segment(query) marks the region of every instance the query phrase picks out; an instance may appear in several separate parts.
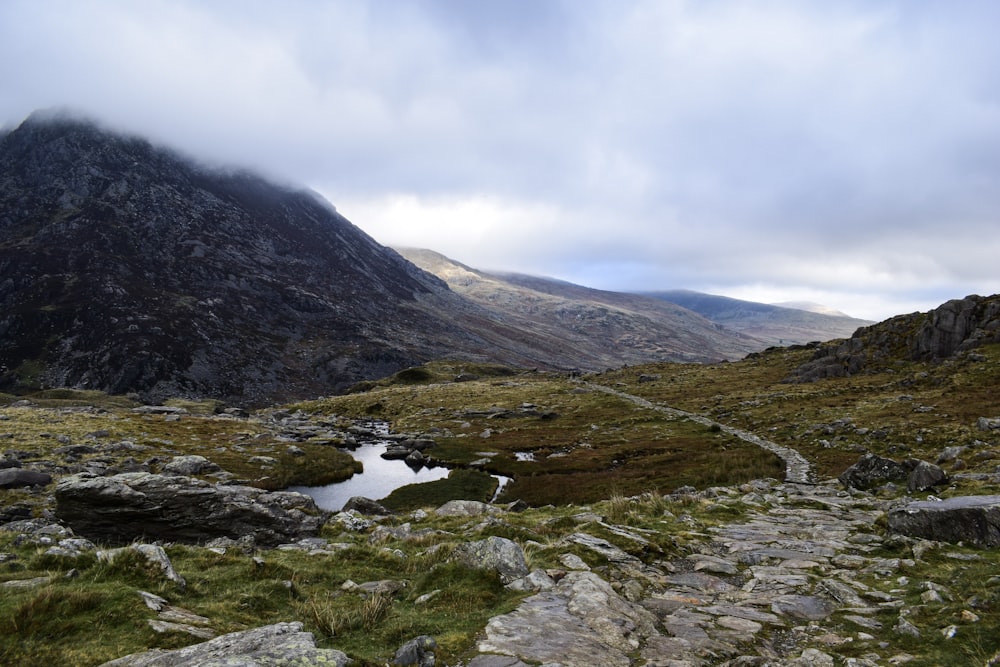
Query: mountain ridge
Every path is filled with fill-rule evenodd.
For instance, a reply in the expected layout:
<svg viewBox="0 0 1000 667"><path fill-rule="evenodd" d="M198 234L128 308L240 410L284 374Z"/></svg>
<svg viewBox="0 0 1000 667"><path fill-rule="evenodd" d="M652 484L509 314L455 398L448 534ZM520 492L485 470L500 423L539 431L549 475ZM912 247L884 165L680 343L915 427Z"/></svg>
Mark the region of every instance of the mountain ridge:
<svg viewBox="0 0 1000 667"><path fill-rule="evenodd" d="M418 266L444 280L452 290L481 305L503 313L506 320L518 322L538 333L560 338L586 356L605 360L606 367L629 363L642 363L654 360L704 362L738 359L767 345L763 342L713 323L691 310L639 295L599 290L557 280L512 273L492 273L474 269L429 249L397 248L398 252Z"/></svg>
<svg viewBox="0 0 1000 667"><path fill-rule="evenodd" d="M860 327L871 325L873 322L841 314L837 315L775 304L765 304L688 290L659 290L639 293L674 303L699 313L711 320L739 332L756 337L771 345L803 344L850 337Z"/></svg>

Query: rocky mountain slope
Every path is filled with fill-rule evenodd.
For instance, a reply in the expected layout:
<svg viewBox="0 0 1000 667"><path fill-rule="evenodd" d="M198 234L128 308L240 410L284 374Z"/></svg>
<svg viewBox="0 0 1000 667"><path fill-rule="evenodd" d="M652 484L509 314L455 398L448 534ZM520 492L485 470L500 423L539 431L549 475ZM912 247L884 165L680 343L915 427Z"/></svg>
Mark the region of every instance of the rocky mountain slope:
<svg viewBox="0 0 1000 667"><path fill-rule="evenodd" d="M799 381L811 381L827 377L842 377L863 372L872 372L902 361L941 361L961 352L967 352L983 345L1000 342L1000 295L987 296L970 295L962 299L951 300L931 311L898 316L877 324L860 329L847 340L828 343L818 348L810 360L796 369L792 377Z"/></svg>
<svg viewBox="0 0 1000 667"><path fill-rule="evenodd" d="M713 322L723 325L728 329L742 333L764 341L769 345L805 344L810 342L846 338L850 336L860 327L872 324L870 321L854 318L835 311L825 312L815 305L804 307L758 303L687 290L672 290L643 293L649 296L664 300L697 312Z"/></svg>
<svg viewBox="0 0 1000 667"><path fill-rule="evenodd" d="M448 292L443 284L373 241L313 193L280 187L248 173L210 170L141 139L116 135L85 121L36 113L0 142L0 383L87 387L118 393L137 391L153 396L211 395L252 401L328 391L373 374L383 374L451 348L468 334L436 318L420 301Z"/></svg>
<svg viewBox="0 0 1000 667"><path fill-rule="evenodd" d="M764 342L711 322L691 310L648 297L593 289L561 281L519 274L483 272L464 265L435 252L425 249L397 248L398 252L418 266L445 281L453 291L502 317L504 321L523 328L552 341L554 350L571 348L582 359L598 360L597 368L653 361L704 361L734 360L766 346Z"/></svg>
<svg viewBox="0 0 1000 667"><path fill-rule="evenodd" d="M92 122L58 113L37 113L0 138L0 390L63 387L91 388L116 393L137 392L149 401L171 396L210 396L248 405L336 392L362 379L381 377L430 359L446 357L550 368L594 370L636 361L733 359L762 346L758 341L730 333L685 310L653 301L581 289L572 296L508 281L504 298L482 299L469 290L456 290L371 239L313 192L274 184L248 172L210 169L140 138L117 135Z"/></svg>

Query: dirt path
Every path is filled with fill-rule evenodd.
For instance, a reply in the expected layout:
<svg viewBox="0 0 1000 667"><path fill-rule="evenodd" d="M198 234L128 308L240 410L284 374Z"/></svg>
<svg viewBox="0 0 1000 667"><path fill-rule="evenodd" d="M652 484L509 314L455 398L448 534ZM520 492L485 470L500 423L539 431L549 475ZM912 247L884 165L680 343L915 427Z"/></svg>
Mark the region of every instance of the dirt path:
<svg viewBox="0 0 1000 667"><path fill-rule="evenodd" d="M719 423L701 415L654 403L646 399L604 385L582 382L587 387L628 400L641 407L677 417L683 417L707 426L716 426L726 433L776 454L786 463L786 482L806 484L812 483L812 471L809 462L797 451L762 438L750 432Z"/></svg>

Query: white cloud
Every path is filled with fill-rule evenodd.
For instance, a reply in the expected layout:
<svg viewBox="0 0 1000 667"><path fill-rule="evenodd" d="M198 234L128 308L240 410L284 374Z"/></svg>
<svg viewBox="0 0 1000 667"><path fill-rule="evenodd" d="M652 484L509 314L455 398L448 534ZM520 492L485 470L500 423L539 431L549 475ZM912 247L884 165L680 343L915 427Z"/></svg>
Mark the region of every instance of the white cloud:
<svg viewBox="0 0 1000 667"><path fill-rule="evenodd" d="M0 7L1 90L0 117L14 122L36 108L67 104L209 159L246 164L319 189L353 221L382 242L431 247L475 266L537 272L601 287L643 289L720 286L732 295L764 285L780 301L818 293L835 306L839 294L882 317L920 301L999 289L993 274L1000 195L1000 45L994 37L1000 6L987 1L945 5L890 0L832 3L656 0L472 3L450 0L215 1L7 0Z"/></svg>

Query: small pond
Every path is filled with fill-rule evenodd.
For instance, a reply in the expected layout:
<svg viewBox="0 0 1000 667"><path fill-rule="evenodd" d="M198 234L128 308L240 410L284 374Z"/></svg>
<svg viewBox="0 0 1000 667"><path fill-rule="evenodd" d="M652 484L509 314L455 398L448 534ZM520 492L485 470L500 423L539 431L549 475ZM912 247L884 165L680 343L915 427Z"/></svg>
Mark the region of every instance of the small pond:
<svg viewBox="0 0 1000 667"><path fill-rule="evenodd" d="M444 467L422 467L416 470L407 465L403 460L387 460L380 457L386 450L386 444L382 442L364 444L348 452L364 466L362 473L357 473L347 480L329 485L312 487L297 486L287 489L311 496L320 508L338 512L351 497L360 496L375 500L383 499L396 489L402 486L439 480L447 477L451 469Z"/></svg>

